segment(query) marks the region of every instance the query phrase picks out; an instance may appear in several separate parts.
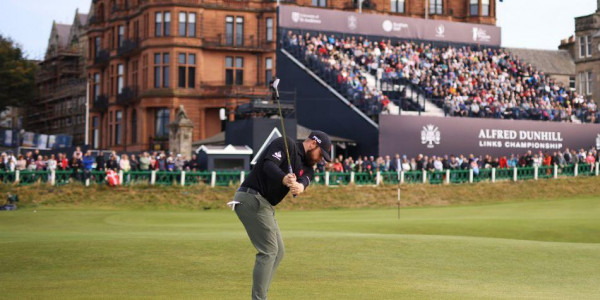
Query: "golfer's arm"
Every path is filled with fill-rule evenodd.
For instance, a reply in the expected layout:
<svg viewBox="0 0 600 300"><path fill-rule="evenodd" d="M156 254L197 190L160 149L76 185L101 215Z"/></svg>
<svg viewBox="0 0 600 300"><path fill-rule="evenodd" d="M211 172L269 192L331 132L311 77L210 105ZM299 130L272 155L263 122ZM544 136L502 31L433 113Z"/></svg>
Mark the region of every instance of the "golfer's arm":
<svg viewBox="0 0 600 300"><path fill-rule="evenodd" d="M267 159L263 165L263 169L269 179L280 183L282 182L284 177L285 177L285 173L271 160Z"/></svg>

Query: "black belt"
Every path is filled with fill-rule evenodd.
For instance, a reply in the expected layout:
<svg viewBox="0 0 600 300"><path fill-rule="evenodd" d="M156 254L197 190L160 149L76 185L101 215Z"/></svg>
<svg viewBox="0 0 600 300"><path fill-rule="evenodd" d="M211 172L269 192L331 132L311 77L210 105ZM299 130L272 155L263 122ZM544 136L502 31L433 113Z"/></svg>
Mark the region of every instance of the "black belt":
<svg viewBox="0 0 600 300"><path fill-rule="evenodd" d="M238 190L240 192L244 192L255 195L259 195L261 194L257 191L251 188L247 187L239 187Z"/></svg>

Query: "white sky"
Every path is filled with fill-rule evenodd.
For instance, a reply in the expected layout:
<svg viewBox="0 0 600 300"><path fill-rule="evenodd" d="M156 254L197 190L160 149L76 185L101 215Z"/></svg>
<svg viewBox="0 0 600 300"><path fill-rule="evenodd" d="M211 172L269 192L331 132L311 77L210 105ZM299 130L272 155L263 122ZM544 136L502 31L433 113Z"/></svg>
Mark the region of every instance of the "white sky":
<svg viewBox="0 0 600 300"><path fill-rule="evenodd" d="M509 47L544 49L557 49L561 39L566 38L574 33L574 17L588 15L594 13L597 7L596 1L592 0L505 0L501 3L497 1L497 26L502 27L502 46ZM45 52L52 22L54 20L60 23L71 23L74 17L75 8L84 13L89 10L91 0L0 0L0 33L13 39L23 46L25 51L29 58L39 59L43 57Z"/></svg>

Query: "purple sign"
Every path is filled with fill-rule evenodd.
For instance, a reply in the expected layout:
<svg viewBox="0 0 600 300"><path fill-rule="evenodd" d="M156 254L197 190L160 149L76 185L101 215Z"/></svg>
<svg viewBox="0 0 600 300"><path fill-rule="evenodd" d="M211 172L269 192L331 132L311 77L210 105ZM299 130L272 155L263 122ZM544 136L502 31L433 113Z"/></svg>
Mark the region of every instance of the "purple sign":
<svg viewBox="0 0 600 300"><path fill-rule="evenodd" d="M498 156L523 153L528 150L545 152L562 151L567 148L575 149L595 147L600 149L600 124L579 124L537 121L498 120L492 119L412 116L380 115L379 155L392 155L398 153L414 157L418 154L431 155L470 154L483 155L487 154Z"/></svg>
<svg viewBox="0 0 600 300"><path fill-rule="evenodd" d="M349 12L326 9L294 6L290 5L279 5L279 26L284 28L320 31L329 31L356 34L381 36L393 38L398 38L461 43L501 46L501 31L499 27L491 25L433 20L375 14Z"/></svg>

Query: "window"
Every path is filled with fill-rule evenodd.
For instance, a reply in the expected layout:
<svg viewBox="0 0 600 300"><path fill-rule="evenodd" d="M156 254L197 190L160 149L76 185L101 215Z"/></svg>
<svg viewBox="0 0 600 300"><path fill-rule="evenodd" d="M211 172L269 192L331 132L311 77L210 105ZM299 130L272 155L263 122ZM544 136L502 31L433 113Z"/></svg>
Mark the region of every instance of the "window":
<svg viewBox="0 0 600 300"><path fill-rule="evenodd" d="M93 78L93 93L94 101L97 101L100 94L100 73L94 73Z"/></svg>
<svg viewBox="0 0 600 300"><path fill-rule="evenodd" d="M139 39L139 21L136 20L134 23L134 27L133 31L134 39L137 40Z"/></svg>
<svg viewBox="0 0 600 300"><path fill-rule="evenodd" d="M195 68L196 54L191 54L179 53L178 58L178 62L179 66L178 71L178 87L183 88L195 88ZM186 82L186 75L187 77L187 85Z"/></svg>
<svg viewBox="0 0 600 300"><path fill-rule="evenodd" d="M585 36L581 36L579 37L580 51L580 58L583 58L587 56L591 56L591 40L588 39L591 37Z"/></svg>
<svg viewBox="0 0 600 300"><path fill-rule="evenodd" d="M163 80L163 87L169 87L169 65L170 57L169 53L163 53L163 74L162 72Z"/></svg>
<svg viewBox="0 0 600 300"><path fill-rule="evenodd" d="M479 15L479 0L470 0L469 8L470 14L471 16L475 16Z"/></svg>
<svg viewBox="0 0 600 300"><path fill-rule="evenodd" d="M273 18L267 18L266 21L266 40L270 42L273 41Z"/></svg>
<svg viewBox="0 0 600 300"><path fill-rule="evenodd" d="M327 1L325 0L312 0L312 6L326 7L327 5Z"/></svg>
<svg viewBox="0 0 600 300"><path fill-rule="evenodd" d="M121 145L122 143L122 131L121 133L122 112L121 110L117 110L115 114L115 133L115 144L117 145Z"/></svg>
<svg viewBox="0 0 600 300"><path fill-rule="evenodd" d="M270 81L271 83L273 72L273 59L271 58L266 58L265 63L265 78L267 86L269 86Z"/></svg>
<svg viewBox="0 0 600 300"><path fill-rule="evenodd" d="M244 21L243 17L237 17L236 20L236 42L236 46L241 46L243 45L244 27Z"/></svg>
<svg viewBox="0 0 600 300"><path fill-rule="evenodd" d="M132 79L131 84L136 87L137 87L139 80L138 76L139 62L140 61L136 60L134 62L133 60L131 67Z"/></svg>
<svg viewBox="0 0 600 300"><path fill-rule="evenodd" d="M196 35L196 13L189 13L188 16L188 36L191 37L195 37Z"/></svg>
<svg viewBox="0 0 600 300"><path fill-rule="evenodd" d="M482 0L482 15L485 16L489 16L490 14L490 0Z"/></svg>
<svg viewBox="0 0 600 300"><path fill-rule="evenodd" d="M226 31L225 35L226 38L225 43L228 45L233 45L233 17L231 16L227 16L226 19Z"/></svg>
<svg viewBox="0 0 600 300"><path fill-rule="evenodd" d="M576 86L576 83L575 76L570 76L569 79L569 86L571 90L575 90Z"/></svg>
<svg viewBox="0 0 600 300"><path fill-rule="evenodd" d="M162 14L161 12L157 12L155 15L155 36L158 37L162 36Z"/></svg>
<svg viewBox="0 0 600 300"><path fill-rule="evenodd" d="M163 138L168 137L169 132L168 129L168 125L170 117L170 112L168 108L160 108L162 109L157 109L155 119L155 136L158 138Z"/></svg>
<svg viewBox="0 0 600 300"><path fill-rule="evenodd" d="M405 0L391 0L391 12L400 13L405 13Z"/></svg>
<svg viewBox="0 0 600 300"><path fill-rule="evenodd" d="M178 30L179 28L179 36L184 37L188 36L187 35L187 13L183 12L180 12L179 15Z"/></svg>
<svg viewBox="0 0 600 300"><path fill-rule="evenodd" d="M108 129L109 135L109 144L113 145L112 144L113 140L113 133L112 128L114 120L113 119L113 113L111 110L109 113L109 131Z"/></svg>
<svg viewBox="0 0 600 300"><path fill-rule="evenodd" d="M195 31L196 15L197 14L193 13L180 12L179 15L179 36L184 37L188 36L191 37L195 37Z"/></svg>
<svg viewBox="0 0 600 300"><path fill-rule="evenodd" d="M161 54L157 53L156 55L155 53L154 66L155 64L154 71L154 87L156 88L160 88L161 68Z"/></svg>
<svg viewBox="0 0 600 300"><path fill-rule="evenodd" d="M443 14L443 0L429 0L429 13L432 14L439 14L439 15Z"/></svg>
<svg viewBox="0 0 600 300"><path fill-rule="evenodd" d="M99 57L99 53L101 52L101 38L99 37L95 37L94 47L95 53L94 52L94 57Z"/></svg>
<svg viewBox="0 0 600 300"><path fill-rule="evenodd" d="M586 89L586 93L587 95L591 95L592 93L592 72L587 72Z"/></svg>
<svg viewBox="0 0 600 300"><path fill-rule="evenodd" d="M243 85L243 58L241 57L236 57L235 64L235 84L238 85Z"/></svg>
<svg viewBox="0 0 600 300"><path fill-rule="evenodd" d="M118 31L117 44L119 48L123 46L125 31L125 26L122 26L122 25L118 27Z"/></svg>
<svg viewBox="0 0 600 300"><path fill-rule="evenodd" d="M154 57L154 88L160 88L162 83L162 87L169 88L169 67L170 57L169 53L163 53L161 58L161 53L156 53ZM161 80L162 77L162 81Z"/></svg>
<svg viewBox="0 0 600 300"><path fill-rule="evenodd" d="M92 126L93 130L92 137L92 147L95 149L99 148L99 118L97 117L93 117L92 120Z"/></svg>
<svg viewBox="0 0 600 300"><path fill-rule="evenodd" d="M121 94L124 86L124 65L122 64L118 64L117 69L117 93L120 94Z"/></svg>
<svg viewBox="0 0 600 300"><path fill-rule="evenodd" d="M142 64L143 62L142 71L143 71L142 76L142 83L143 89L147 89L149 81L148 80L148 55L146 54L144 54L142 58Z"/></svg>
<svg viewBox="0 0 600 300"><path fill-rule="evenodd" d="M171 13L169 12L164 12L164 36L170 36L171 30Z"/></svg>
<svg viewBox="0 0 600 300"><path fill-rule="evenodd" d="M131 140L132 144L137 143L137 110L135 109L133 109L131 117Z"/></svg>
<svg viewBox="0 0 600 300"><path fill-rule="evenodd" d="M178 70L178 87L183 88L187 87L186 86L186 61L187 61L185 53L180 53L178 56L178 61L179 65Z"/></svg>
<svg viewBox="0 0 600 300"><path fill-rule="evenodd" d="M591 36L587 36L587 56L590 57L592 56L592 38Z"/></svg>
<svg viewBox="0 0 600 300"><path fill-rule="evenodd" d="M232 85L233 83L234 78L233 61L233 57L226 57L225 61L226 73L225 79L226 85Z"/></svg>

